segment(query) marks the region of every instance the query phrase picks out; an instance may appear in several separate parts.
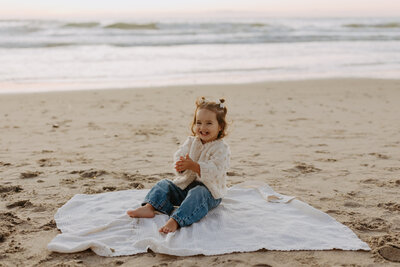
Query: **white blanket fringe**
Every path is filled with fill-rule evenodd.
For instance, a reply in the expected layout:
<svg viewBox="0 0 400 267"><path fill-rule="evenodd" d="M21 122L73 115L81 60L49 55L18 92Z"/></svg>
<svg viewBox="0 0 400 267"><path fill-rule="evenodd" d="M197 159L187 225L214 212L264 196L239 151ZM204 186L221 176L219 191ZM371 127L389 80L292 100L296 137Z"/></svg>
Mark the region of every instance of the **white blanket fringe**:
<svg viewBox="0 0 400 267"><path fill-rule="evenodd" d="M260 182L245 182L229 188L228 193L219 206L215 209L209 212L205 218L189 227L184 227L173 233L162 234L157 231L168 220L168 216L162 214L150 219L133 219L126 215L126 210L138 208L149 190L129 190L91 195L77 194L56 212L55 220L62 233L56 236L48 245L48 250L63 253L70 253L82 251L90 248L97 254L103 256L116 256L129 255L146 252L150 249L155 252L180 256L188 256L201 254L208 255L215 255L236 252L247 252L262 249L287 251L292 250L328 250L332 249L353 250L370 250L367 244L359 239L351 230L328 215L292 197L282 195L275 192L267 184Z"/></svg>

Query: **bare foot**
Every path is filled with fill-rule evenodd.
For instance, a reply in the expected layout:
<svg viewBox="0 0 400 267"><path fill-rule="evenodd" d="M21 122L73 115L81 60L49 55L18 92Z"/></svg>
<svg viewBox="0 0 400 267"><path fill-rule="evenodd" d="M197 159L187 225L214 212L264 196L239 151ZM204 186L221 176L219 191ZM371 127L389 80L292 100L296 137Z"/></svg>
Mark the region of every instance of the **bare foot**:
<svg viewBox="0 0 400 267"><path fill-rule="evenodd" d="M153 218L155 215L155 211L154 207L147 203L146 205L138 208L134 210L128 210L127 213L130 217L135 218Z"/></svg>
<svg viewBox="0 0 400 267"><path fill-rule="evenodd" d="M174 232L178 229L179 225L178 224L175 220L176 219L170 218L164 226L159 229L159 232L167 234L167 233Z"/></svg>

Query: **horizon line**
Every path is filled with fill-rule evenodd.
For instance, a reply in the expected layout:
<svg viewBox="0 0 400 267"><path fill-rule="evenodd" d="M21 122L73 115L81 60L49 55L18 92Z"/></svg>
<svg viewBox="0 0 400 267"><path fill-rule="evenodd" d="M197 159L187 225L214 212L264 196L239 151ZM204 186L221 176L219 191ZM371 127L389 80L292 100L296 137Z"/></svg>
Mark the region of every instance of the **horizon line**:
<svg viewBox="0 0 400 267"><path fill-rule="evenodd" d="M185 11L163 12L137 12L139 13L131 12L130 13L124 12L111 12L77 13L79 12L58 14L57 13L42 15L44 14L9 14L0 14L0 21L11 20L38 20L61 19L77 19L81 20L100 19L133 19L131 18L150 19L152 18L157 19L174 19L172 18L181 19L186 18L199 19L195 16L200 16L207 14L209 19L222 18L248 18L253 15L254 19L264 17L262 18L303 19L309 18L322 19L368 18L387 18L400 19L400 15L386 14L351 14L345 13L324 15L318 14L273 14L262 11L248 11L226 10L210 10L208 11L204 10L202 11Z"/></svg>

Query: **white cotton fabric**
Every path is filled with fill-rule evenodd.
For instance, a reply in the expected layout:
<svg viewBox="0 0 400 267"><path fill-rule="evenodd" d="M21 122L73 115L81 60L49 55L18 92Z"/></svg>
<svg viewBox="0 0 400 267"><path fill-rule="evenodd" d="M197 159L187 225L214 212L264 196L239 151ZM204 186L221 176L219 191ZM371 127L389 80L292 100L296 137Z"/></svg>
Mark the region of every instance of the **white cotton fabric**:
<svg viewBox="0 0 400 267"><path fill-rule="evenodd" d="M155 252L179 256L188 256L201 254L208 255L215 255L236 252L247 252L262 249L287 251L292 250L328 250L332 249L353 250L370 250L367 244L362 241L347 227L326 214L296 199L276 193L266 184L259 184L243 183L230 188L219 206L211 211L200 221L188 227L184 227L173 233L165 234L158 233L158 229L163 226L168 219L167 215L161 214L149 219L134 219L124 214L128 209L137 208L140 204L149 190L129 190L90 195L77 194L56 212L55 219L56 223L62 234L57 235L48 245L48 250L63 253L71 253L91 249L97 254L103 256L114 256L129 255L146 252L150 249ZM270 199L275 202L266 201Z"/></svg>
<svg viewBox="0 0 400 267"><path fill-rule="evenodd" d="M200 165L200 176L196 173L190 170L187 170L182 173L176 172L177 176L173 181L179 188L184 189L195 180L202 182L209 190L214 198L216 199L224 197L227 191L226 182L226 173L229 167L230 159L230 150L228 145L221 139L219 139L203 144L199 137L189 136L174 154L174 160L175 164L179 160L181 156L184 157L188 154L191 159Z"/></svg>

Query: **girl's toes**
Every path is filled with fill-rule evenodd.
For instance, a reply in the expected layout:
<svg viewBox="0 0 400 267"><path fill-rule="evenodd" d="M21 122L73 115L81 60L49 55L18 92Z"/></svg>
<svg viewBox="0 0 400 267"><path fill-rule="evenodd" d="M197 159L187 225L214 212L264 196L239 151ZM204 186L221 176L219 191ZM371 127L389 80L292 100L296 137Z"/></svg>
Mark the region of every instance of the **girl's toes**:
<svg viewBox="0 0 400 267"><path fill-rule="evenodd" d="M166 234L170 231L169 230L167 227L163 227L162 230L163 233Z"/></svg>

